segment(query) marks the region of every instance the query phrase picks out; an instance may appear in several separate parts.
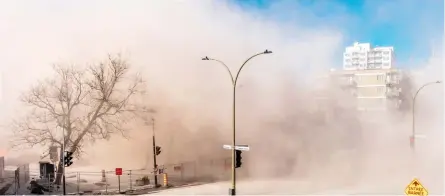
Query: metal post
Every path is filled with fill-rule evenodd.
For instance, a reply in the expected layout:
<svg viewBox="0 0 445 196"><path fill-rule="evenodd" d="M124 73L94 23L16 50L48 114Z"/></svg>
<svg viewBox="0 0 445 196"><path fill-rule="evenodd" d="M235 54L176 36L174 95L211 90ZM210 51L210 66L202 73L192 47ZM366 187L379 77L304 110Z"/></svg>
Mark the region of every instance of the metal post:
<svg viewBox="0 0 445 196"><path fill-rule="evenodd" d="M272 52L268 50L265 50L265 51L254 55L249 58L245 61L244 62L239 69L235 77L234 76L227 65L221 61L216 59L213 59L206 57L201 60L211 60L216 61L220 63L225 67L229 74L230 75L233 87L233 109L233 115L232 123L233 121L232 138L232 178L231 187L229 190L229 195L236 195L236 180L235 155L236 152L234 147L236 146L236 86L239 75L241 71L248 61L257 56L264 54L268 54L272 53Z"/></svg>
<svg viewBox="0 0 445 196"><path fill-rule="evenodd" d="M105 173L105 193L108 194L108 183L107 178Z"/></svg>
<svg viewBox="0 0 445 196"><path fill-rule="evenodd" d="M118 175L118 192L121 193L121 186L120 179L120 175Z"/></svg>
<svg viewBox="0 0 445 196"><path fill-rule="evenodd" d="M63 135L62 150L63 148L62 153L62 157L61 162L62 160L62 181L63 195L66 195L66 189L65 172L65 130L63 126L62 129Z"/></svg>
<svg viewBox="0 0 445 196"><path fill-rule="evenodd" d="M153 153L153 165L154 171L153 169L154 177L154 186L156 187L158 186L157 169L157 162L156 157L157 157L156 153L156 149L155 132L155 121L153 117L152 120L152 133Z"/></svg>
<svg viewBox="0 0 445 196"><path fill-rule="evenodd" d="M197 179L198 175L198 170L197 169L198 163L199 165L198 161L194 161L193 164L194 162L193 167L193 178L196 179Z"/></svg>
<svg viewBox="0 0 445 196"><path fill-rule="evenodd" d="M184 179L184 163L182 163L180 164L180 168L181 170L180 169L181 181L185 180Z"/></svg>
<svg viewBox="0 0 445 196"><path fill-rule="evenodd" d="M416 135L415 126L415 103L418 93L425 87L429 85L440 83L441 83L441 81L437 81L435 82L430 82L425 84L418 89L413 97L412 104L412 133L411 138L412 136L412 142L411 147L414 153L415 151Z"/></svg>
<svg viewBox="0 0 445 196"><path fill-rule="evenodd" d="M63 177L62 182L63 180L62 184L63 182L63 195L66 195L66 180L65 182L66 178L65 180L65 175L61 176Z"/></svg>
<svg viewBox="0 0 445 196"><path fill-rule="evenodd" d="M130 186L130 192L132 189L132 170L129 170L129 174Z"/></svg>
<svg viewBox="0 0 445 196"><path fill-rule="evenodd" d="M80 176L80 172L77 172L77 192L79 195L80 191L80 180L81 180Z"/></svg>
<svg viewBox="0 0 445 196"><path fill-rule="evenodd" d="M15 173L14 182L14 188L15 192L14 190L15 194L16 196L18 193L17 194L18 190L18 183L17 185L18 181L17 176Z"/></svg>
<svg viewBox="0 0 445 196"><path fill-rule="evenodd" d="M236 89L237 81L239 77L241 71L248 61L257 56L264 54L269 54L273 52L266 50L265 51L254 55L249 58L242 64L237 73L234 80L232 78L233 84L233 124L232 143L232 147L233 145L232 152L232 189L228 191L230 195L236 195L236 168L235 157L236 149L235 151L236 141L236 93Z"/></svg>
<svg viewBox="0 0 445 196"><path fill-rule="evenodd" d="M236 79L235 82L233 84L233 100L232 107L233 113L232 126L233 124L232 131L232 165L231 172L232 170L232 185L230 190L229 188L229 195L236 195L236 177L235 158L235 152L236 152L234 147L236 146Z"/></svg>

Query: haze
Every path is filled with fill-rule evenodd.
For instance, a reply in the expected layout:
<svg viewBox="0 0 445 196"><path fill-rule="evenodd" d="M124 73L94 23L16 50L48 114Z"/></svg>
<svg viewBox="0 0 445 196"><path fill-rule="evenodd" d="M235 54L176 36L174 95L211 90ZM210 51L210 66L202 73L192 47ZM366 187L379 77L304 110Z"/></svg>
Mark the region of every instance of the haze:
<svg viewBox="0 0 445 196"><path fill-rule="evenodd" d="M330 136L349 128L350 118L337 122L334 126L324 127L308 118L307 112L315 101L311 95L319 75L341 65L341 54L349 37L342 29L329 25L320 25L316 18L300 6L302 13L286 21L273 20L256 13L248 13L226 1L219 0L183 1L166 0L101 1L5 1L0 4L0 55L2 59L2 92L1 115L4 126L21 111L17 97L35 82L51 75L51 65L55 63L83 65L101 60L109 53L122 53L131 63L135 72L140 72L147 82L149 92L143 101L158 112L152 115L156 120L157 143L164 148L158 164L193 160L204 157L209 158L230 156L221 146L230 143L231 125L231 86L230 79L223 67L215 62L201 61L202 57L207 56L224 61L234 73L246 58L265 49L273 50L273 54L260 56L249 62L241 74L237 94L237 135L239 143L251 145L251 152L245 153L248 159L245 164L252 177L278 177L282 173L292 173L290 177L301 177L302 171L323 170L323 180L334 182L339 170L337 161L323 166L307 161L292 165L283 164L288 157L298 157L309 147L314 157L324 154L323 150L337 142ZM378 123L364 128L367 135L364 180L369 183L376 179L401 180L403 188L412 176L408 136L411 132L411 117L408 113L369 117ZM417 102L417 130L428 137L418 143L427 182L441 190L443 174L443 85L435 85L422 90ZM132 168L149 167L151 162L151 125L140 122L134 124L130 140L115 137L111 140L100 142L89 149L83 160L75 163L93 165L98 168ZM440 42L434 42L432 47L436 52L428 61L416 64L414 79L416 88L426 82L442 79L442 56ZM43 149L34 149L27 152L8 151L7 157L29 157L22 162L32 161L30 154L39 155ZM348 97L340 94L331 94L341 101L344 116L355 116L353 109L348 109ZM0 148L7 148L10 132L6 127L1 131ZM286 9L286 4L294 4L288 1L278 3L271 10ZM310 147L301 144L301 132L306 134L306 143L312 143ZM419 40L429 40L429 37L419 37ZM317 130L325 134L311 134ZM354 178L352 173L345 178Z"/></svg>

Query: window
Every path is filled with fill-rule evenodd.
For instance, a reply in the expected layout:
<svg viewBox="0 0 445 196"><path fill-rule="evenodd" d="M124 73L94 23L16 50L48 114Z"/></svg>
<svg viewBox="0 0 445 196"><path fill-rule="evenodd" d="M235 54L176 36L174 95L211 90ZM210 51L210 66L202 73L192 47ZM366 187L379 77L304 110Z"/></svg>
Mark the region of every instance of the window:
<svg viewBox="0 0 445 196"><path fill-rule="evenodd" d="M389 51L384 51L383 54L388 55L389 53Z"/></svg>
<svg viewBox="0 0 445 196"><path fill-rule="evenodd" d="M377 93L381 93L385 92L385 91L384 87L377 87Z"/></svg>
<svg viewBox="0 0 445 196"><path fill-rule="evenodd" d="M389 60L389 57L385 57L387 56L383 57L383 60Z"/></svg>
<svg viewBox="0 0 445 196"><path fill-rule="evenodd" d="M384 79L383 75L377 75L377 80L379 81L383 81Z"/></svg>

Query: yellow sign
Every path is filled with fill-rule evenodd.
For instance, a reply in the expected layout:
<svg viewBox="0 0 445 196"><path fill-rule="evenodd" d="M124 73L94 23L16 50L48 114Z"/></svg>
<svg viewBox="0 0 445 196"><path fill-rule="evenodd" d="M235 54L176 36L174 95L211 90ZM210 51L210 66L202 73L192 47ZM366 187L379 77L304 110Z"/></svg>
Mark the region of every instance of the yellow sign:
<svg viewBox="0 0 445 196"><path fill-rule="evenodd" d="M405 192L407 196L427 196L428 194L428 192L426 188L421 184L419 180L415 178L415 179L412 180L410 184L406 187Z"/></svg>

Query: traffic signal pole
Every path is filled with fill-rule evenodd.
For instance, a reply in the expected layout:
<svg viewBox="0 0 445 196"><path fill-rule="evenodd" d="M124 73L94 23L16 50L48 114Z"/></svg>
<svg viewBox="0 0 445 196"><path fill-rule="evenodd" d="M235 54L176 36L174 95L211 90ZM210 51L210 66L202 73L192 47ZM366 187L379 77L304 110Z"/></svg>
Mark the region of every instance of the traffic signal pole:
<svg viewBox="0 0 445 196"><path fill-rule="evenodd" d="M156 188L158 185L157 170L158 172L157 167L157 162L156 157L157 157L156 153L156 149L155 132L155 121L153 117L152 120L152 135L153 151L153 159L154 175L154 184Z"/></svg>
<svg viewBox="0 0 445 196"><path fill-rule="evenodd" d="M234 76L227 65L221 61L220 60L208 58L209 57L202 58L202 60L211 60L216 61L220 63L225 67L229 74L230 75L233 87L233 98L232 113L233 111L232 120L232 153L232 164L231 171L232 175L231 182L231 188L229 188L229 195L236 195L236 163L235 159L236 153L235 149L234 149L236 145L236 91L237 81L241 71L248 61L257 56L264 54L271 54L272 52L273 51L266 50L265 51L254 55L250 57L245 61L244 62L238 70L238 71L235 77Z"/></svg>
<svg viewBox="0 0 445 196"><path fill-rule="evenodd" d="M63 141L62 146L63 144L62 149L63 149L62 152L62 157L61 161L63 162L62 165L62 183L63 195L66 195L66 189L65 172L65 131L64 127L62 127L63 133Z"/></svg>

